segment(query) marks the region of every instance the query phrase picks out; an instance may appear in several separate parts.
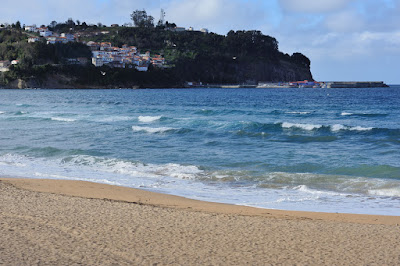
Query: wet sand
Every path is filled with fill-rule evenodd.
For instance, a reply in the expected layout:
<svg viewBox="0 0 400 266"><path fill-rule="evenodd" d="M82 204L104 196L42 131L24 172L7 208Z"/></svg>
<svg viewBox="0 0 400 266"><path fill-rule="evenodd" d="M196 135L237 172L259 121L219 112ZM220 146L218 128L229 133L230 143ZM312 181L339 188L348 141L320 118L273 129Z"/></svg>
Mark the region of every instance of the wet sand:
<svg viewBox="0 0 400 266"><path fill-rule="evenodd" d="M155 265L241 265L245 264L256 265L276 264L289 265L333 265L400 265L400 217L302 212L271 210L197 201L174 196L155 193L134 189L80 181L24 179L11 179L1 178L0 186L0 264L9 265L78 265Z"/></svg>

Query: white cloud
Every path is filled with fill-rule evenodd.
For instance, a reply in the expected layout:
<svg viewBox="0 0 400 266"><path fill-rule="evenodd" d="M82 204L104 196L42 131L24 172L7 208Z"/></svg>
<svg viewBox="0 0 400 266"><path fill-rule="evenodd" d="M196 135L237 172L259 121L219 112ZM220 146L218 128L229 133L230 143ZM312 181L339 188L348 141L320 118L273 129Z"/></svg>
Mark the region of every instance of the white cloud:
<svg viewBox="0 0 400 266"><path fill-rule="evenodd" d="M326 17L325 21L325 25L328 29L329 30L335 32L356 32L362 29L364 25L364 18L355 12L350 10L346 10L338 13L332 14Z"/></svg>
<svg viewBox="0 0 400 266"><path fill-rule="evenodd" d="M296 12L316 13L323 12L329 12L338 10L346 6L346 5L353 0L280 0L280 2L285 11Z"/></svg>
<svg viewBox="0 0 400 266"><path fill-rule="evenodd" d="M170 22L174 22L179 25L187 27L192 26L198 29L203 27L208 28L212 31L223 34L227 33L230 29L238 30L245 29L258 29L260 23L265 22L268 12L259 7L264 5L261 0L242 1L238 0L172 0L166 9L167 18Z"/></svg>

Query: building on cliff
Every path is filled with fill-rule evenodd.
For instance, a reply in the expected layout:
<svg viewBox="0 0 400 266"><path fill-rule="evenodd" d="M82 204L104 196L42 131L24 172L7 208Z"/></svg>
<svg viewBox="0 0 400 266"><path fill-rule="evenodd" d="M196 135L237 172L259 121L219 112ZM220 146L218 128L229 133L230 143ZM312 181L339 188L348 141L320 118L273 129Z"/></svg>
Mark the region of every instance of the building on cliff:
<svg viewBox="0 0 400 266"><path fill-rule="evenodd" d="M98 43L90 41L87 44L92 52L92 64L97 67L100 67L104 65L117 68L135 68L139 71L147 71L150 64L153 64L154 66L161 67L165 64L165 59L160 55L155 55L153 58L148 50L145 54L138 54L138 49L134 46L123 45L122 47L113 47L111 43L108 42Z"/></svg>

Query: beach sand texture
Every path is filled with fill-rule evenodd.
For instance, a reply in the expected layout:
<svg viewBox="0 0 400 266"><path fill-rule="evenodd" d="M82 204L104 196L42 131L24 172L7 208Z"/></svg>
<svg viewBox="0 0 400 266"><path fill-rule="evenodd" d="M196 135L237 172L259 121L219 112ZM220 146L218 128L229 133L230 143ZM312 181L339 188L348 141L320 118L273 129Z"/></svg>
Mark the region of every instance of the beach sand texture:
<svg viewBox="0 0 400 266"><path fill-rule="evenodd" d="M294 265L400 265L400 217L336 214L279 211L203 202L128 188L78 181L22 179L0 179L0 265L151 265Z"/></svg>

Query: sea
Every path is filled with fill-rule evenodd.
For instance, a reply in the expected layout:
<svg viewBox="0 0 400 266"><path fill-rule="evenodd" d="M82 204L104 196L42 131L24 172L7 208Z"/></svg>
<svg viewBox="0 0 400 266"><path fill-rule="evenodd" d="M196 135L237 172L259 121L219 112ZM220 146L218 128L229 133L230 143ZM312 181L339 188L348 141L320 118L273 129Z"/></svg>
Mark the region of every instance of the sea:
<svg viewBox="0 0 400 266"><path fill-rule="evenodd" d="M390 215L400 215L400 85L387 88L345 89L295 88L263 89L217 89L209 88L175 89L54 90L50 89L0 90L0 176L11 177L80 180L123 186L176 195L199 200L274 209L326 212Z"/></svg>

